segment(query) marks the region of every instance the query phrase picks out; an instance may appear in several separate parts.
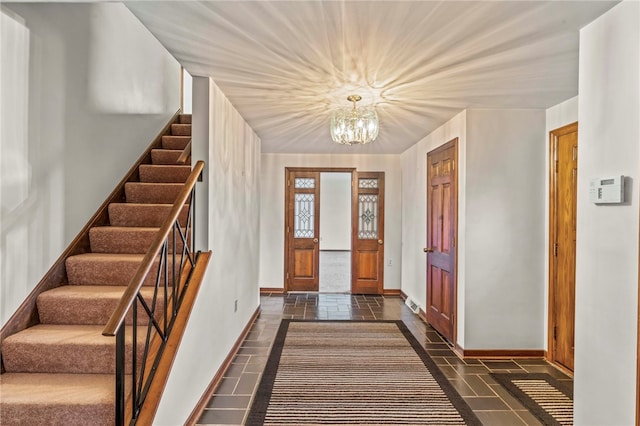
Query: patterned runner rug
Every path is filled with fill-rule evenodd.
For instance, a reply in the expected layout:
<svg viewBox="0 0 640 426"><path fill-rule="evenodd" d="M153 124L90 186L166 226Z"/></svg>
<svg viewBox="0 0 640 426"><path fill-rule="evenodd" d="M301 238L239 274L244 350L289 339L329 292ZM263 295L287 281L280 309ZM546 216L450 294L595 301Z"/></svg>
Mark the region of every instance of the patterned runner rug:
<svg viewBox="0 0 640 426"><path fill-rule="evenodd" d="M570 385L558 380L547 374L541 373L491 373L492 377L503 386L539 419L546 425L573 425L573 391Z"/></svg>
<svg viewBox="0 0 640 426"><path fill-rule="evenodd" d="M470 408L450 384L402 321L317 321L283 320L273 346L247 420L247 425L261 425L292 424L299 425L322 424L354 424L385 425L400 424L423 425L480 425L479 421Z"/></svg>

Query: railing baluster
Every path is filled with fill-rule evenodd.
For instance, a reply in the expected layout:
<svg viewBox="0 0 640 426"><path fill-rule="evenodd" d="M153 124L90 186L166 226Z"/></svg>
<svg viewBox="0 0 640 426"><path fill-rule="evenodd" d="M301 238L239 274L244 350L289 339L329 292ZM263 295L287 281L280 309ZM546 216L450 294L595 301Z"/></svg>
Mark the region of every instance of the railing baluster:
<svg viewBox="0 0 640 426"><path fill-rule="evenodd" d="M115 402L115 422L116 426L124 426L125 418L125 368L124 370L125 362L125 330L124 326L121 326L116 333L116 364L115 385L116 389Z"/></svg>
<svg viewBox="0 0 640 426"><path fill-rule="evenodd" d="M172 293L174 296L174 301L173 305L175 306L177 289L176 282L176 276L175 272L176 266L176 255L177 241L176 228L179 228L179 221L174 224L172 233L173 241L173 252L172 256L174 268L173 271L174 271L172 283L171 288L172 286ZM174 314L176 312L174 308Z"/></svg>
<svg viewBox="0 0 640 426"><path fill-rule="evenodd" d="M168 253L168 239L167 237L162 255L162 257L164 261L164 283L165 289L168 281L169 281L168 260L169 260ZM167 321L165 319L164 327L164 329L165 339L167 335ZM175 265L172 265L172 270L175 269ZM159 283L156 283L157 286L159 286ZM165 311L166 313L166 308Z"/></svg>
<svg viewBox="0 0 640 426"><path fill-rule="evenodd" d="M164 331L166 335L168 321L167 314L168 314L167 305L169 297L169 284L166 279L163 286L164 292L164 297L165 309L163 310L164 320ZM176 248L175 242L175 238L173 238L174 243L173 244L173 250L174 254L172 256L174 257ZM175 228L176 224L174 223L172 227L172 234L176 235L175 234ZM175 259L174 259L173 269L175 272Z"/></svg>
<svg viewBox="0 0 640 426"><path fill-rule="evenodd" d="M136 389L137 377L137 320L138 316L137 301L133 303L132 310L133 323L132 332L132 380L131 378L132 386L132 413L133 419L136 419L138 413L136 409L137 405L138 405Z"/></svg>
<svg viewBox="0 0 640 426"><path fill-rule="evenodd" d="M192 226L191 239L190 244L192 253L195 253L195 246L196 226L195 220L196 210L196 205L195 188L194 186L191 193L190 214L193 215L194 219L192 222Z"/></svg>

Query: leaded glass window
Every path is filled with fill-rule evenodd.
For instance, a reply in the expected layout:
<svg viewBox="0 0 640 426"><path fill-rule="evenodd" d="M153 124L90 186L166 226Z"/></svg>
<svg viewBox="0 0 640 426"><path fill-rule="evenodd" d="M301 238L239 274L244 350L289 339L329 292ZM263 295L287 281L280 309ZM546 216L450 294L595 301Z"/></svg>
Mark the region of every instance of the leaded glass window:
<svg viewBox="0 0 640 426"><path fill-rule="evenodd" d="M294 183L294 187L297 188L315 188L315 179L313 178L295 178Z"/></svg>
<svg viewBox="0 0 640 426"><path fill-rule="evenodd" d="M294 238L314 238L314 222L315 194L308 194L300 193L295 195L294 226Z"/></svg>
<svg viewBox="0 0 640 426"><path fill-rule="evenodd" d="M378 208L378 196L366 194L364 195L359 195L359 212L358 235L359 239L378 239L378 220L377 216Z"/></svg>
<svg viewBox="0 0 640 426"><path fill-rule="evenodd" d="M378 188L378 179L374 178L361 178L363 179L359 179L359 188Z"/></svg>

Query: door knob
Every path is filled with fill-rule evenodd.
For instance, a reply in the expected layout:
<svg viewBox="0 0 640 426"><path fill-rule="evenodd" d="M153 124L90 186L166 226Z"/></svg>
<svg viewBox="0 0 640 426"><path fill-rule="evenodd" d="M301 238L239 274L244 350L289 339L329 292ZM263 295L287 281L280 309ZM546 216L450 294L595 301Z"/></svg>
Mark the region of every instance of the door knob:
<svg viewBox="0 0 640 426"><path fill-rule="evenodd" d="M381 240L378 240L378 244L381 245L383 244L383 240L379 239Z"/></svg>
<svg viewBox="0 0 640 426"><path fill-rule="evenodd" d="M430 253L434 252L434 249L432 248L425 248L422 250L426 253Z"/></svg>
<svg viewBox="0 0 640 426"><path fill-rule="evenodd" d="M314 238L313 241L314 243L318 243L319 242L318 238Z"/></svg>

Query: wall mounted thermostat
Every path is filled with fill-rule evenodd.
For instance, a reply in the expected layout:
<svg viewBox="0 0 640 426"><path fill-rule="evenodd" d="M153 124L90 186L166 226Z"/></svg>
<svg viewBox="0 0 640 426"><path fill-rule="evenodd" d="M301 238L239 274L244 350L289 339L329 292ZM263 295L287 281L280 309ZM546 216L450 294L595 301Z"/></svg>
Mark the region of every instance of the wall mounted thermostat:
<svg viewBox="0 0 640 426"><path fill-rule="evenodd" d="M602 178L596 178L591 180L590 183L589 193L590 201L596 204L615 204L624 202L624 178L623 174L618 176L614 176Z"/></svg>

